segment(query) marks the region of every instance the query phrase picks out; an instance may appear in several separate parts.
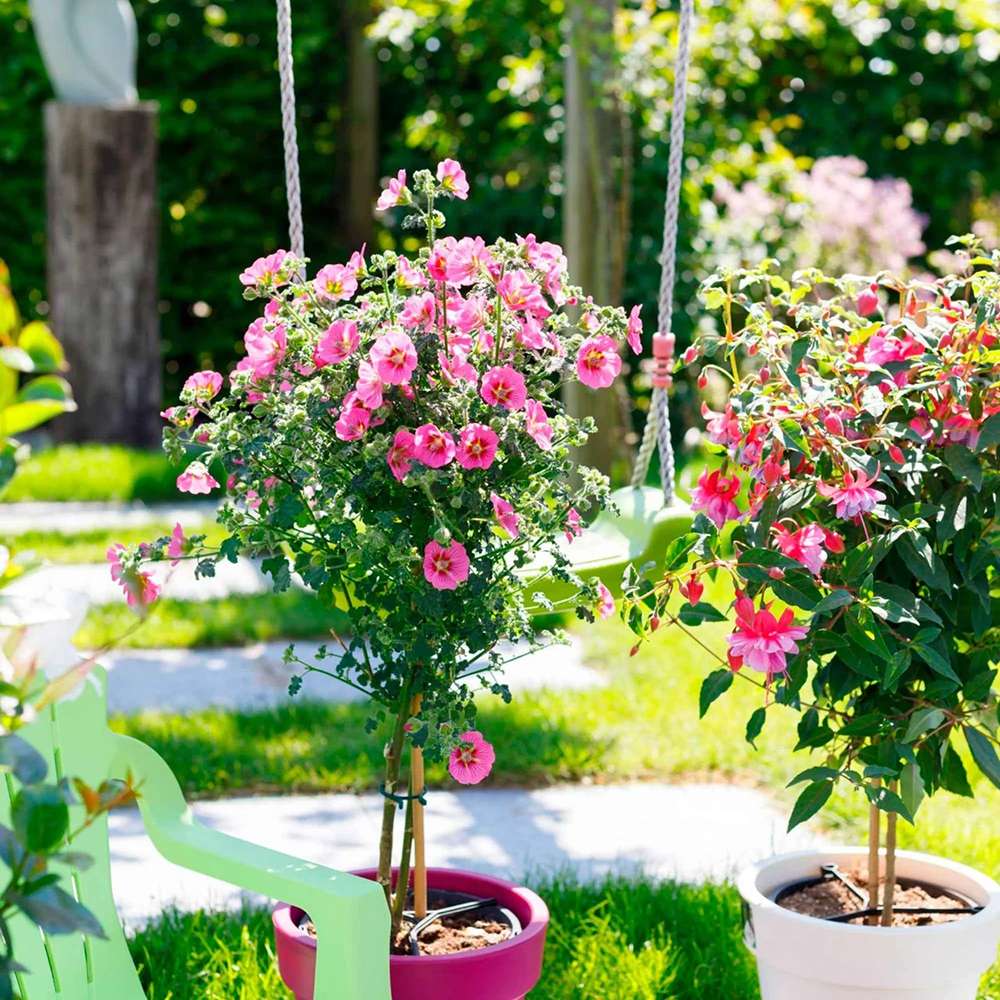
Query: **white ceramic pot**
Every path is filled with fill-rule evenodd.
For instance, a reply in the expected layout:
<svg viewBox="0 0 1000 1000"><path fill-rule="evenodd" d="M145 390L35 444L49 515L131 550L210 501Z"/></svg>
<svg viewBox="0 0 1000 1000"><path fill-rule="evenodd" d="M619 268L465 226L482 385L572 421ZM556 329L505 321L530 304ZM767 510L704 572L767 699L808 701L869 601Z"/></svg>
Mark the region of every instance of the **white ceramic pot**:
<svg viewBox="0 0 1000 1000"><path fill-rule="evenodd" d="M884 928L841 924L806 916L778 907L773 897L787 885L819 875L821 864L837 863L844 871L866 866L867 848L804 851L774 857L744 871L737 882L745 910L744 940L756 955L762 1000L975 1000L981 975L996 961L1000 932L1000 884L966 866L916 852L897 852L897 875L953 890L984 906L980 913L949 923L907 928Z"/></svg>

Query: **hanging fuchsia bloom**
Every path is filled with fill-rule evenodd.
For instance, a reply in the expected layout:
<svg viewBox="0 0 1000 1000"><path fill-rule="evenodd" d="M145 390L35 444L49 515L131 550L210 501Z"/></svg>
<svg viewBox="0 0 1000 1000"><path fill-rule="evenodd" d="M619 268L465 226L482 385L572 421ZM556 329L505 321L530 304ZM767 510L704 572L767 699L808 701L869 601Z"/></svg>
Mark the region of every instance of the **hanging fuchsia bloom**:
<svg viewBox="0 0 1000 1000"><path fill-rule="evenodd" d="M610 387L621 370L622 362L614 342L608 335L599 335L585 340L581 345L577 354L576 369L579 382L593 389L600 389Z"/></svg>
<svg viewBox="0 0 1000 1000"><path fill-rule="evenodd" d="M358 376L355 387L356 398L367 410L376 411L383 404L384 398L383 392L384 386L373 365L367 360L362 359L358 367Z"/></svg>
<svg viewBox="0 0 1000 1000"><path fill-rule="evenodd" d="M387 188L382 191L376 203L377 210L385 211L409 200L409 193L406 186L407 182L407 172L401 169L397 173L396 177L389 180Z"/></svg>
<svg viewBox="0 0 1000 1000"><path fill-rule="evenodd" d="M797 641L805 637L809 627L797 625L791 609L786 609L777 620L766 604L757 610L749 597L741 596L736 599L736 630L727 638L730 664L734 670L745 664L754 670L771 676L787 669L786 655L798 653Z"/></svg>
<svg viewBox="0 0 1000 1000"><path fill-rule="evenodd" d="M283 359L287 348L287 339L284 326L279 324L270 329L266 328L264 318L257 318L245 332L244 341L247 352L246 364L257 379L271 377Z"/></svg>
<svg viewBox="0 0 1000 1000"><path fill-rule="evenodd" d="M455 456L455 443L450 434L442 431L431 422L418 427L414 436L414 457L423 464L431 468L440 468L450 463Z"/></svg>
<svg viewBox="0 0 1000 1000"><path fill-rule="evenodd" d="M638 355L642 353L642 343L643 327L640 315L642 304L633 306L629 314L627 325L626 339L633 352Z"/></svg>
<svg viewBox="0 0 1000 1000"><path fill-rule="evenodd" d="M545 410L541 403L532 399L527 399L525 405L525 431L535 442L542 451L549 451L552 447L553 430Z"/></svg>
<svg viewBox="0 0 1000 1000"><path fill-rule="evenodd" d="M408 382L417 365L417 354L412 340L402 331L392 331L378 338L372 347L369 356L379 378L387 384L400 385Z"/></svg>
<svg viewBox="0 0 1000 1000"><path fill-rule="evenodd" d="M515 538L519 536L519 525L520 519L514 509L513 505L492 491L491 496L491 503L493 508L494 516L499 524L510 537Z"/></svg>
<svg viewBox="0 0 1000 1000"><path fill-rule="evenodd" d="M574 508L570 508L567 514L564 526L564 533L568 543L583 534L582 518L578 511Z"/></svg>
<svg viewBox="0 0 1000 1000"><path fill-rule="evenodd" d="M519 270L505 272L497 284L497 291L510 310L526 312L540 319L550 315L551 311L539 287L527 272Z"/></svg>
<svg viewBox="0 0 1000 1000"><path fill-rule="evenodd" d="M317 272L313 284L317 297L322 301L343 301L351 298L357 290L358 285L356 273L350 267L340 264L326 265Z"/></svg>
<svg viewBox="0 0 1000 1000"><path fill-rule="evenodd" d="M107 550L106 557L110 567L111 578L121 587L129 607L146 607L155 602L161 590L149 573L135 569L126 569L121 560L121 555L126 549L121 543L116 543Z"/></svg>
<svg viewBox="0 0 1000 1000"><path fill-rule="evenodd" d="M845 549L844 537L834 531L827 529L823 529L824 533L824 542L829 552L836 554L843 553Z"/></svg>
<svg viewBox="0 0 1000 1000"><path fill-rule="evenodd" d="M509 365L491 368L483 377L480 392L482 398L489 406L501 406L509 410L517 410L523 407L527 398L525 380L521 374Z"/></svg>
<svg viewBox="0 0 1000 1000"><path fill-rule="evenodd" d="M468 579L469 571L469 558L463 545L453 540L446 548L434 540L427 542L424 552L423 568L425 579L437 590L454 590Z"/></svg>
<svg viewBox="0 0 1000 1000"><path fill-rule="evenodd" d="M822 526L812 523L792 532L779 523L772 527L778 546L783 555L804 565L815 575L820 575L828 556L825 546L826 542L826 535Z"/></svg>
<svg viewBox="0 0 1000 1000"><path fill-rule="evenodd" d="M176 565L186 552L187 546L187 540L182 525L178 521L174 527L166 550L168 558L172 559L172 564Z"/></svg>
<svg viewBox="0 0 1000 1000"><path fill-rule="evenodd" d="M272 286L277 287L286 282L276 281L287 253L285 250L278 250L271 254L258 258L246 269L240 274L239 279L244 286Z"/></svg>
<svg viewBox="0 0 1000 1000"><path fill-rule="evenodd" d="M598 582L598 592L599 598L597 608L598 617L603 620L612 616L615 612L616 607L614 598L608 587L602 582Z"/></svg>
<svg viewBox="0 0 1000 1000"><path fill-rule="evenodd" d="M738 475L727 477L723 476L720 470L702 473L692 494L692 510L703 511L718 528L722 528L726 522L740 518L740 512L734 501L740 490L740 480Z"/></svg>
<svg viewBox="0 0 1000 1000"><path fill-rule="evenodd" d="M371 420L371 413L358 403L356 399L352 401L355 405L345 405L335 425L335 435L344 442L359 440L368 430Z"/></svg>
<svg viewBox="0 0 1000 1000"><path fill-rule="evenodd" d="M712 412L703 402L701 410L702 416L706 421L706 432L712 442L729 447L736 447L742 440L742 433L739 420L735 414L731 405L727 405L726 409L721 413Z"/></svg>
<svg viewBox="0 0 1000 1000"><path fill-rule="evenodd" d="M221 373L209 370L205 370L193 374L187 378L182 388L182 392L192 394L198 401L208 401L215 397L222 388L223 380Z"/></svg>
<svg viewBox="0 0 1000 1000"><path fill-rule="evenodd" d="M338 320L331 324L320 337L313 352L313 360L316 367L320 368L330 364L339 364L346 360L358 348L359 342L359 335L356 322L347 320Z"/></svg>
<svg viewBox="0 0 1000 1000"><path fill-rule="evenodd" d="M398 481L402 481L412 469L412 461L415 456L414 435L405 429L397 430L387 456L387 462L393 475Z"/></svg>
<svg viewBox="0 0 1000 1000"><path fill-rule="evenodd" d="M469 185L464 171L459 162L453 159L447 158L437 164L437 178L447 192L457 199L466 200L469 193Z"/></svg>
<svg viewBox="0 0 1000 1000"><path fill-rule="evenodd" d="M878 293L878 284L872 283L869 288L865 289L858 295L857 302L857 311L860 316L866 317L872 314L878 310L880 303Z"/></svg>
<svg viewBox="0 0 1000 1000"><path fill-rule="evenodd" d="M886 494L872 486L880 472L877 468L875 474L868 478L862 470L855 472L849 470L845 472L843 486L835 486L820 482L816 485L818 492L834 502L837 517L844 519L855 518L873 510L878 503L886 499Z"/></svg>
<svg viewBox="0 0 1000 1000"><path fill-rule="evenodd" d="M461 431L455 454L456 461L463 469L488 469L493 462L498 448L499 438L491 428L483 424L471 423Z"/></svg>
<svg viewBox="0 0 1000 1000"><path fill-rule="evenodd" d="M449 757L448 770L452 777L461 784L469 785L481 783L490 773L496 760L494 748L478 731L466 731L459 736L460 744L452 750Z"/></svg>
<svg viewBox="0 0 1000 1000"><path fill-rule="evenodd" d="M194 495L201 494L208 494L220 485L202 462L194 461L177 477L176 484L179 491Z"/></svg>

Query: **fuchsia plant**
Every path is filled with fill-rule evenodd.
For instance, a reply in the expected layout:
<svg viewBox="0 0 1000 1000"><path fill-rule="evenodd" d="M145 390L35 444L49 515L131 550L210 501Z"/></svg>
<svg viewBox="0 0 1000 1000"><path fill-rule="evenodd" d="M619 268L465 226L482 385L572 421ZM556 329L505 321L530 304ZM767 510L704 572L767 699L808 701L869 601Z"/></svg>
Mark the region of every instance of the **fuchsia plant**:
<svg viewBox="0 0 1000 1000"><path fill-rule="evenodd" d="M642 642L664 621L686 630L705 622L733 622L723 652L701 644L721 665L704 680L701 714L740 677L763 688L763 700L747 722L747 739L754 742L772 712L786 705L800 713L797 749L822 750L822 761L792 779L804 785L790 818L793 827L821 809L839 782L865 794L873 811L872 874L878 874L879 815L887 812L887 886L892 887L896 816L912 821L924 796L943 789L969 796L972 790L956 742L960 736L984 776L1000 787L996 682L1000 657L1000 333L1000 253L986 254L973 238L958 239L962 273L931 282L906 282L889 274L833 279L815 270L797 272L790 283L773 272L770 260L756 269L718 272L703 285L701 300L722 317L721 331L704 334L691 351L707 375L729 385L722 411L705 410L708 437L720 454L720 467L701 474L691 504L698 514L689 533L672 544L662 576L652 584L630 580L625 617ZM892 888L884 900L883 923L891 919Z"/></svg>
<svg viewBox="0 0 1000 1000"><path fill-rule="evenodd" d="M407 885L413 804L424 788L405 789L401 765L407 748L448 764L456 781L477 783L489 773L495 753L474 726L476 687L510 699L500 670L506 640L537 642L531 613L554 608L524 580L526 569L542 555L553 574L575 586L576 596L564 604L586 618L608 613L609 594L572 573L560 538L574 539L582 529L578 509L601 507L609 494L605 476L576 466L570 454L595 428L568 415L560 402L561 385L573 377L594 388L609 385L622 367L617 348L626 339L641 347L640 319L594 303L569 284L562 249L531 235L487 244L482 237L442 237L441 200L468 197L469 184L458 162L445 159L435 172L399 173L378 200L379 209L404 208L403 228L424 231L427 245L412 258L390 251L322 267L311 281L298 278L306 263L282 251L260 259L239 276L248 298L263 301L263 313L244 334L246 354L229 377L226 393L218 373L197 373L184 384L180 405L166 410L165 449L176 459L195 446L202 451L177 480L182 492L209 493L225 476L228 495L218 517L230 534L216 552L176 535L128 551L118 546L108 556L131 602L147 603L157 595L146 562L194 558L200 575L211 575L218 561L258 554L279 591L297 581L348 612L351 632L311 664L288 652L294 694L308 676L327 674L366 693L374 706L367 729L386 738L379 876L398 927L406 891L392 893L391 850L397 803L408 806L399 884Z"/></svg>

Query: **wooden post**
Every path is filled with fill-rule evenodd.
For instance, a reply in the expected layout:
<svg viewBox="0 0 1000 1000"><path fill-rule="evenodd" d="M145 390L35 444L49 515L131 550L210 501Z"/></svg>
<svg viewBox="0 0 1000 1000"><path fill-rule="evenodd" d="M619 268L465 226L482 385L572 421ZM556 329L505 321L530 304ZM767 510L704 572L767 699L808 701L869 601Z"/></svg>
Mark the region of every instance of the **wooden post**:
<svg viewBox="0 0 1000 1000"><path fill-rule="evenodd" d="M427 915L428 908L427 893L427 875L425 849L424 805L415 798L412 802L413 808L413 828L414 862L413 874L414 912L418 920ZM411 772L410 795L422 795L425 790L424 763L421 747L412 746L411 751ZM413 714L418 715L423 697L416 695L413 704Z"/></svg>
<svg viewBox="0 0 1000 1000"><path fill-rule="evenodd" d="M157 280L156 105L151 103L117 106L84 105L53 101L45 106L48 230L48 292L51 327L65 346L78 412L53 424L54 435L64 440L113 442L139 446L156 446L160 441L161 373Z"/></svg>

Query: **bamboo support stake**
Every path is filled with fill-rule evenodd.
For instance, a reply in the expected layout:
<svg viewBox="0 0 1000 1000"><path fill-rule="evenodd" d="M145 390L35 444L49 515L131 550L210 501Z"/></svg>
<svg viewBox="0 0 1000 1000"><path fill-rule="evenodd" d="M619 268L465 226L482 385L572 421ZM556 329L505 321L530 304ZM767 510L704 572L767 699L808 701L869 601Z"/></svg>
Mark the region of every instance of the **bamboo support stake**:
<svg viewBox="0 0 1000 1000"><path fill-rule="evenodd" d="M895 883L897 814L890 811L887 815L887 822L885 852L886 863L885 876L885 887L883 893L883 905L881 919L881 926L888 927L892 926ZM895 791L898 785L894 782L891 789Z"/></svg>
<svg viewBox="0 0 1000 1000"><path fill-rule="evenodd" d="M417 920L426 916L428 910L427 891L427 875L425 849L424 805L415 797L412 801L413 811L413 831L414 861L413 876L414 912ZM424 765L422 749L415 746L411 748L411 785L410 794L416 796L424 795L425 787ZM413 699L413 715L418 715L423 697L418 694Z"/></svg>
<svg viewBox="0 0 1000 1000"><path fill-rule="evenodd" d="M869 896L868 907L873 909L878 907L880 872L879 850L880 834L880 810L876 804L872 803L869 809L868 858L868 890ZM877 923L875 918L867 918L865 922L871 924ZM875 784L878 784L877 778Z"/></svg>

